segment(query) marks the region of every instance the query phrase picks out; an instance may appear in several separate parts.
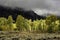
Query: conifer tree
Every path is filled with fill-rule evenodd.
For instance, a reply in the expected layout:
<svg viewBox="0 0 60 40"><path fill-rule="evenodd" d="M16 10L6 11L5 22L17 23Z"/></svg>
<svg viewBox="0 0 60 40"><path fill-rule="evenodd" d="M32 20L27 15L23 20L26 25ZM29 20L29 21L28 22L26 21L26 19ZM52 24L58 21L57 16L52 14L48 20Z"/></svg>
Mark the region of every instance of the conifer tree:
<svg viewBox="0 0 60 40"><path fill-rule="evenodd" d="M3 31L7 31L8 27L7 23L7 19L2 17L0 19L0 30Z"/></svg>
<svg viewBox="0 0 60 40"><path fill-rule="evenodd" d="M30 31L30 29L31 29L29 24L30 24L29 20L25 19L23 16L19 15L18 16L16 20L16 25L18 30L21 31Z"/></svg>
<svg viewBox="0 0 60 40"><path fill-rule="evenodd" d="M13 31L14 30L13 25L14 20L13 19L11 15L8 17L7 23L8 25L8 29L9 31Z"/></svg>

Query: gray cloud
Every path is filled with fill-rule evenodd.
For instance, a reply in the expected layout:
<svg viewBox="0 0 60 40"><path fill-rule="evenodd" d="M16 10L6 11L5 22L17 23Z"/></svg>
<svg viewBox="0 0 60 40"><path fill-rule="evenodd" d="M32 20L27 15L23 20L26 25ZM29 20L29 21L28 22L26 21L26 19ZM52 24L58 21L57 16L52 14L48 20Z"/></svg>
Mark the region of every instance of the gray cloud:
<svg viewBox="0 0 60 40"><path fill-rule="evenodd" d="M41 8L44 4L44 1L42 0L0 0L0 5L8 6L15 7L19 7L32 8L36 8L37 6L37 8L41 6Z"/></svg>
<svg viewBox="0 0 60 40"><path fill-rule="evenodd" d="M28 9L32 9L37 8L49 10L55 12L53 11L58 11L58 15L60 11L60 0L0 0L0 5L2 5L12 7L22 7Z"/></svg>

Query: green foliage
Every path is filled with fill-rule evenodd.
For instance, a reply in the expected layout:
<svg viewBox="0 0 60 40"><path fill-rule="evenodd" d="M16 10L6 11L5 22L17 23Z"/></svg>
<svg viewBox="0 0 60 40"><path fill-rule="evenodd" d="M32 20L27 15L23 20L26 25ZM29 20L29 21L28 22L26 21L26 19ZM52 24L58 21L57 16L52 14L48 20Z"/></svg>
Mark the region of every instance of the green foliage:
<svg viewBox="0 0 60 40"><path fill-rule="evenodd" d="M11 15L10 15L7 20L8 28L9 31L13 31L14 30L13 25L14 20L13 20Z"/></svg>
<svg viewBox="0 0 60 40"><path fill-rule="evenodd" d="M58 30L60 33L60 20L59 20Z"/></svg>
<svg viewBox="0 0 60 40"><path fill-rule="evenodd" d="M30 24L32 24L31 27L32 32L33 31L37 31L38 25L39 25L38 21L34 21Z"/></svg>
<svg viewBox="0 0 60 40"><path fill-rule="evenodd" d="M46 25L46 20L41 20L43 19L39 20L38 30L41 32L47 32L48 25Z"/></svg>
<svg viewBox="0 0 60 40"><path fill-rule="evenodd" d="M27 31L32 32L30 31L35 32L45 32L43 33L49 32L47 33L59 32L60 30L60 20L57 20L57 17L54 15L47 16L46 19L42 20L44 19L37 20L39 19L32 21L31 19L29 20L20 15L18 15L15 23L14 20L13 21L12 16L9 16L8 19L1 17L0 20L0 31L15 31L13 30L18 31L16 30L21 31Z"/></svg>
<svg viewBox="0 0 60 40"><path fill-rule="evenodd" d="M13 21L12 16L9 16L8 19L1 17L0 20L0 31L13 31L14 30L13 25Z"/></svg>
<svg viewBox="0 0 60 40"><path fill-rule="evenodd" d="M47 31L49 32L47 33L52 33L53 31L53 27L55 27L51 24L50 24Z"/></svg>
<svg viewBox="0 0 60 40"><path fill-rule="evenodd" d="M23 24L24 22L24 18L20 15L18 15L16 22L16 26L18 30L22 31L24 28Z"/></svg>
<svg viewBox="0 0 60 40"><path fill-rule="evenodd" d="M17 29L21 31L24 31L29 30L28 22L29 21L20 15L18 15L16 22Z"/></svg>
<svg viewBox="0 0 60 40"><path fill-rule="evenodd" d="M29 20L25 19L24 26L26 30L27 31L31 31L31 20Z"/></svg>
<svg viewBox="0 0 60 40"><path fill-rule="evenodd" d="M7 31L8 27L7 23L7 19L2 17L0 19L0 30Z"/></svg>
<svg viewBox="0 0 60 40"><path fill-rule="evenodd" d="M50 22L54 22L58 19L57 18L55 15L49 15L51 16L47 16L46 19L46 24L49 25L52 23Z"/></svg>

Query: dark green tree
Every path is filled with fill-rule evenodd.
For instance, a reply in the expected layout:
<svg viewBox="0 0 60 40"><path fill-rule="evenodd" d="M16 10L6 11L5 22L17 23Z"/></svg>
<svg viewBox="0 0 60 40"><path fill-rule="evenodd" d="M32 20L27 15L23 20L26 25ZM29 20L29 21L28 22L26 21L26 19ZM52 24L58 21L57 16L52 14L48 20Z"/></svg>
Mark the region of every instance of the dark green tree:
<svg viewBox="0 0 60 40"><path fill-rule="evenodd" d="M57 17L54 15L49 15L51 16L47 16L46 19L46 23L48 26L48 30L46 30L50 33L53 32L54 25L53 27L52 23L53 21L55 25L55 21L57 20Z"/></svg>
<svg viewBox="0 0 60 40"><path fill-rule="evenodd" d="M47 32L49 33L53 33L54 31L54 26L56 25L51 23L48 28Z"/></svg>
<svg viewBox="0 0 60 40"><path fill-rule="evenodd" d="M50 22L55 22L57 19L58 18L54 15L49 15L51 16L47 16L46 19L46 24L48 25L52 23Z"/></svg>

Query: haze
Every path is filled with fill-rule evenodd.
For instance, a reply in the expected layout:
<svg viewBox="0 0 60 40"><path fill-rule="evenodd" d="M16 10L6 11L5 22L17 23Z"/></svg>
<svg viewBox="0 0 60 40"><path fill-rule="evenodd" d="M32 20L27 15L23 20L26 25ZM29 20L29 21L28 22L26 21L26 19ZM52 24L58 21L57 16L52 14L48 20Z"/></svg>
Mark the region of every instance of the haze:
<svg viewBox="0 0 60 40"><path fill-rule="evenodd" d="M32 9L33 10L39 15L41 15L47 13L53 13L59 16L60 16L60 0L0 0L0 5L7 6L14 8L16 7L20 7L24 8L28 10ZM38 12L35 11L39 10L38 11ZM45 10L45 11L44 12L44 10Z"/></svg>

